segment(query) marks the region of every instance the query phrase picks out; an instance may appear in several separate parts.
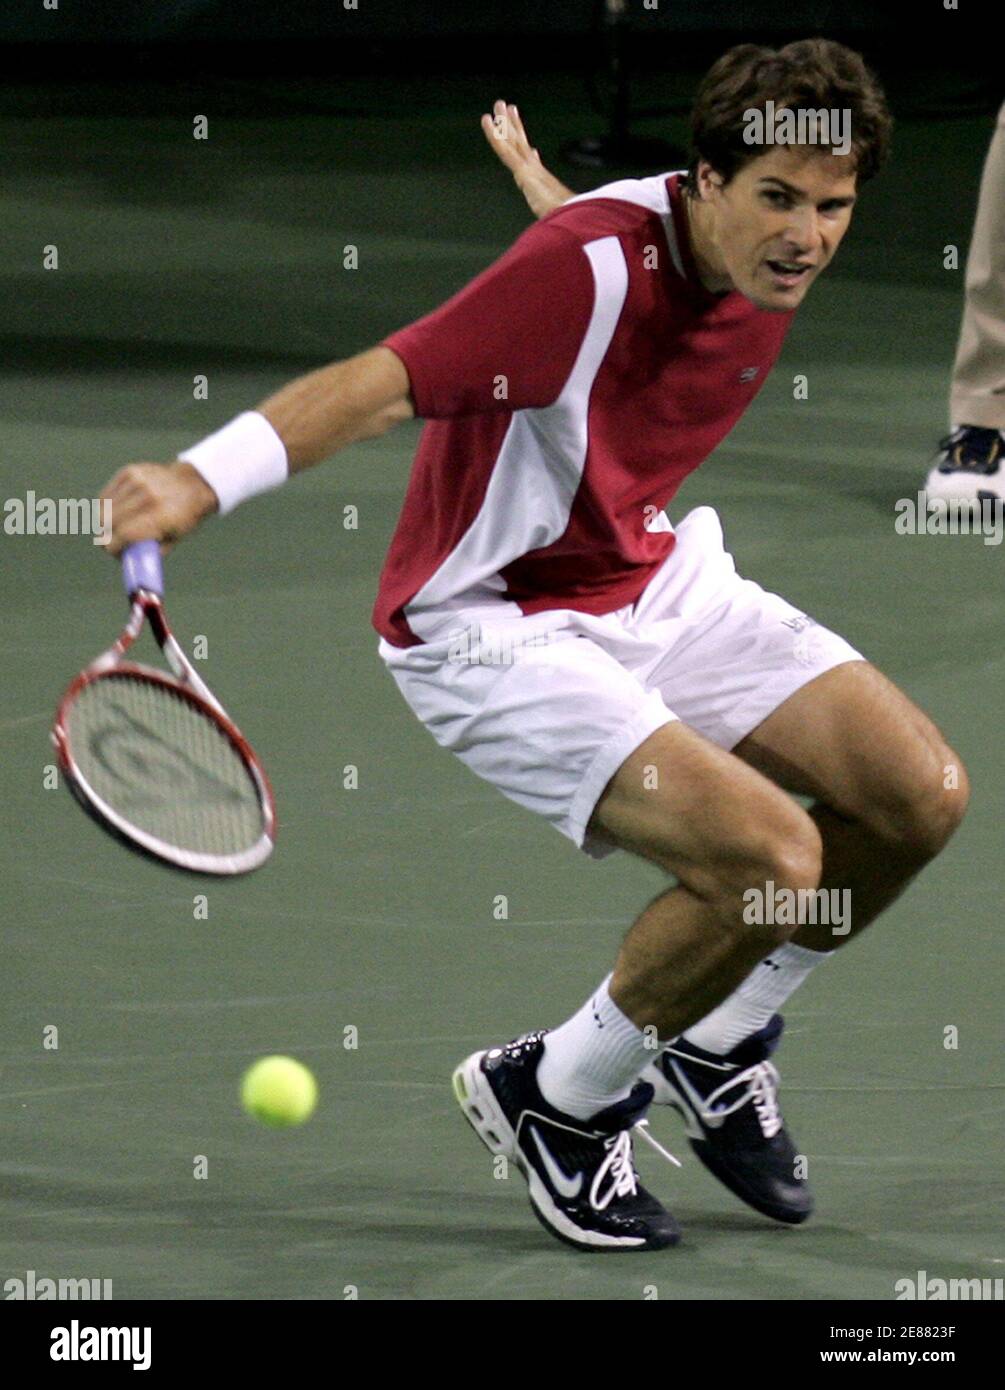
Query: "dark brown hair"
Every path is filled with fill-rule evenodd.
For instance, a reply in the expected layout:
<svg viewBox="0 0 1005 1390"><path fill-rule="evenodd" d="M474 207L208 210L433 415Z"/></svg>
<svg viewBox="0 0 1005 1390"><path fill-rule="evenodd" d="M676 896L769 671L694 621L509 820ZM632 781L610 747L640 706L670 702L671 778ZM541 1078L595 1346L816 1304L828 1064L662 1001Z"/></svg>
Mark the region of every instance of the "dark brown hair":
<svg viewBox="0 0 1005 1390"><path fill-rule="evenodd" d="M778 50L755 44L741 44L730 49L714 63L699 86L691 116L692 155L688 175L688 191L697 192L696 173L699 159L705 159L727 182L747 163L765 153L763 148L744 141L745 113L753 109L764 110L769 99L777 110L849 110L852 148L859 186L877 173L889 150L892 121L881 85L858 53L833 40L815 38L793 42Z"/></svg>

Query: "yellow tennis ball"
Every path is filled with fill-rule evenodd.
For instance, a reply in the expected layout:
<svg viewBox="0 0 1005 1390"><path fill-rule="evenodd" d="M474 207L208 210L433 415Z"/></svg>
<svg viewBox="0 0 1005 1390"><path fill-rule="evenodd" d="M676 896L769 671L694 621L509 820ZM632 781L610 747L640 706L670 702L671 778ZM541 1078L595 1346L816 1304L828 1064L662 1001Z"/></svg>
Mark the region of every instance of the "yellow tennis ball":
<svg viewBox="0 0 1005 1390"><path fill-rule="evenodd" d="M274 1127L286 1127L301 1124L309 1118L315 1109L318 1092L316 1080L310 1070L297 1060L286 1056L268 1056L255 1062L245 1074L241 1086L241 1101L247 1112L264 1123Z"/></svg>

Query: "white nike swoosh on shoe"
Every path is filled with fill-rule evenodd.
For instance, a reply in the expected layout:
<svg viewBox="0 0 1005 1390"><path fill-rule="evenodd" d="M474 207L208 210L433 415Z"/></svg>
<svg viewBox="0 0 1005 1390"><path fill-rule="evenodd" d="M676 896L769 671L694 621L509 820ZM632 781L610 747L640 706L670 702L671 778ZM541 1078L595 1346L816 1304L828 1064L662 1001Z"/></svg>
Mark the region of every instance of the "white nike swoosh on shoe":
<svg viewBox="0 0 1005 1390"><path fill-rule="evenodd" d="M535 1143L550 1180L557 1191L564 1197L571 1200L580 1193L583 1183L583 1173L578 1173L571 1179L561 1168L551 1154L540 1135L534 1126L528 1126L528 1130Z"/></svg>
<svg viewBox="0 0 1005 1390"><path fill-rule="evenodd" d="M671 1084L678 1094L678 1098L690 1108L692 1120L699 1132L693 1137L701 1137L701 1127L720 1128L726 1117L705 1111L703 1098L691 1085L680 1067L671 1057L669 1061L675 1078Z"/></svg>

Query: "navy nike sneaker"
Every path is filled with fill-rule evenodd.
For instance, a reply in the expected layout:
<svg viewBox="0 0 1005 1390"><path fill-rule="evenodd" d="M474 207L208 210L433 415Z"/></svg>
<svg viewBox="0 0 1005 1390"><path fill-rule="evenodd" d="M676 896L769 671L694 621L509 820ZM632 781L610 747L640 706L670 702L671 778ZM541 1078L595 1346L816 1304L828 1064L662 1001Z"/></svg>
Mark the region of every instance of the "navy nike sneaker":
<svg viewBox="0 0 1005 1390"><path fill-rule="evenodd" d="M813 1198L806 1179L799 1175L799 1155L783 1124L778 1105L778 1071L768 1059L777 1046L784 1026L781 1016L776 1014L763 1029L747 1038L722 1057L705 1051L681 1038L664 1048L659 1057L645 1069L641 1077L653 1085L655 1103L670 1104L682 1114L691 1148L705 1166L738 1197L759 1212L781 1222L798 1225L813 1213Z"/></svg>
<svg viewBox="0 0 1005 1390"><path fill-rule="evenodd" d="M636 1251L661 1249L676 1244L681 1233L673 1217L642 1187L633 1162L632 1133L636 1130L673 1163L678 1162L646 1132L644 1115L654 1095L651 1085L637 1082L629 1096L585 1121L568 1116L549 1105L537 1087L536 1074L544 1049L544 1032L534 1032L497 1048L472 1054L453 1073L453 1088L463 1113L490 1152L507 1156L527 1179L532 1210L544 1226L562 1241L587 1251Z"/></svg>
<svg viewBox="0 0 1005 1390"><path fill-rule="evenodd" d="M966 500L972 502L995 502L1005 500L1005 436L1000 429L963 425L941 440L923 489L931 497Z"/></svg>

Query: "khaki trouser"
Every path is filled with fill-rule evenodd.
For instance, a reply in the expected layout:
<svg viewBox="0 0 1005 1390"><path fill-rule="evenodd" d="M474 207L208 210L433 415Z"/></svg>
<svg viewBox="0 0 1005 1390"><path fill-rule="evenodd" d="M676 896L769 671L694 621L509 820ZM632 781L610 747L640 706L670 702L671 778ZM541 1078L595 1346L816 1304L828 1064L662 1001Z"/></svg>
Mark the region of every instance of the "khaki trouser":
<svg viewBox="0 0 1005 1390"><path fill-rule="evenodd" d="M965 273L965 305L950 391L950 421L953 426L965 424L1005 430L1005 104L999 112L983 172L976 217Z"/></svg>

